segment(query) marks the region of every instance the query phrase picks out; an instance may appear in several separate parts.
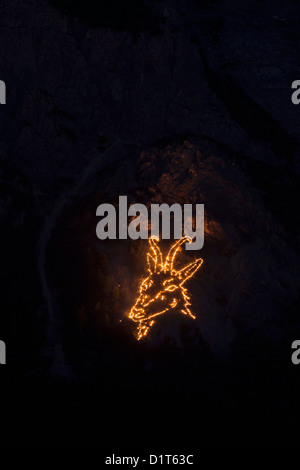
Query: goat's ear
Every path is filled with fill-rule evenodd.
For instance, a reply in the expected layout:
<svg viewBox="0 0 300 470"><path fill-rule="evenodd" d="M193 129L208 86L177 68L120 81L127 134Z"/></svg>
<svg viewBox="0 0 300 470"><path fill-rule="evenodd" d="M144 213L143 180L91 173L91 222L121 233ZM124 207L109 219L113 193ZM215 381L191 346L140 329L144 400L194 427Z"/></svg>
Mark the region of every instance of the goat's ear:
<svg viewBox="0 0 300 470"><path fill-rule="evenodd" d="M148 253L147 256L147 260L148 270L150 273L151 274L155 272L156 270L156 262L154 258Z"/></svg>
<svg viewBox="0 0 300 470"><path fill-rule="evenodd" d="M200 268L204 260L200 258L192 262L176 273L176 277L181 281L180 284L183 284L187 280L194 275L196 271Z"/></svg>

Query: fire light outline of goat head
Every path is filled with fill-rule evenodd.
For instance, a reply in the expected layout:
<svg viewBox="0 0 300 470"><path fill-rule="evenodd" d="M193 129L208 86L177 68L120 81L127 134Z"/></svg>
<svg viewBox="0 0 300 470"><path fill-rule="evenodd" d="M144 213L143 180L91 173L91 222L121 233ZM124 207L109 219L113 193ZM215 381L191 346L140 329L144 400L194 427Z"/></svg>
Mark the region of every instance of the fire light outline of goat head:
<svg viewBox="0 0 300 470"><path fill-rule="evenodd" d="M172 245L164 262L163 256L158 244L158 238L153 236L149 238L150 251L147 254L147 262L149 275L141 281L139 288L139 295L134 305L127 316L133 321L138 323L137 328L137 339L139 340L147 335L150 329L155 323L159 316L175 308L180 309L180 312L194 319L197 318L192 313L190 309L190 296L183 284L193 276L203 263L203 259L199 258L188 264L178 271L174 267L176 256L184 243L192 243L191 237L184 236Z"/></svg>

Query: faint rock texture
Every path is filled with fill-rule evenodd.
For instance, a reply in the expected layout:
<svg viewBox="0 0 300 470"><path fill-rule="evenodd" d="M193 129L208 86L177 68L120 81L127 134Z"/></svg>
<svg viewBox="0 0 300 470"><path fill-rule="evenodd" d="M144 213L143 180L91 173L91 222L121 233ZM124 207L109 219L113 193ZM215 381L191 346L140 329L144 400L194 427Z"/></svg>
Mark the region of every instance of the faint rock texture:
<svg viewBox="0 0 300 470"><path fill-rule="evenodd" d="M21 1L0 1L0 76L7 84L7 103L0 111L0 146L4 189L2 193L3 255L9 270L1 280L6 292L7 306L13 300L12 316L4 323L8 335L16 326L15 311L23 310L28 334L35 335L32 348L41 348L37 323L43 333L48 327L50 342L61 342L56 318L60 318L58 288L48 274L55 272L47 253L53 232L75 203L94 192L106 190L108 199L114 195L129 193L146 201L204 202L207 211L206 240L203 255L206 260L197 301L203 316L198 322L204 338L216 350L225 351L240 332L246 335L256 327L274 339L289 332L295 323L288 323L296 300L295 244L296 228L299 215L296 197L299 145L299 109L291 104L291 82L300 77L298 31L299 13L295 2L243 2L242 6L233 1L215 2L180 1L126 2L129 11L115 11L113 1L109 15L94 12L94 1L87 14L87 1L74 8L70 2ZM99 202L95 200L91 210L92 216ZM136 15L128 13L135 8Z"/></svg>
<svg viewBox="0 0 300 470"><path fill-rule="evenodd" d="M211 148L212 154L207 152L205 143L198 143L197 147L186 141L183 146L169 147L162 151L157 150L150 154L142 153L141 163L147 167L141 171L141 186L147 186L149 178L154 192L150 202L185 203L196 203L201 200L205 205L206 224L205 231L205 246L200 252L205 261L197 287L199 291L197 310L199 314L200 329L213 348L218 351L232 342L234 335L234 325L239 326L238 334L257 328L264 328L268 324L264 334L269 335L274 339L280 339L280 322L288 324L291 320L292 310L287 309L297 297L298 282L293 275L288 275L296 268L294 251L288 244L280 225L276 224L243 174L233 167L228 155ZM169 176L166 182L165 174ZM147 165L150 159L151 166Z"/></svg>
<svg viewBox="0 0 300 470"><path fill-rule="evenodd" d="M299 276L294 245L281 223L277 222L263 203L259 194L253 187L250 180L234 163L229 153L202 139L195 138L177 145L157 146L142 152L136 161L126 160L133 170L126 175L122 167L115 170L108 181L101 175L94 175L85 189L85 196L79 195L74 205L66 210L50 250L53 282L64 301L64 310L73 312L70 331L76 322L94 325L93 331L98 330L101 338L101 330L109 325L115 329L120 320L124 320L136 295L140 278L146 275L146 254L149 244L145 241L129 243L124 241L100 242L92 236L95 224L94 209L97 203L106 202L117 203L118 192L128 195L129 202L138 201L148 205L152 203L188 203L195 204L200 201L205 204L205 244L200 254L205 263L188 287L192 296L193 310L197 316L195 323L189 319L177 316L175 323L171 319L158 322L151 333L149 347L161 345L167 339L178 347L191 347L202 348L204 343L219 357L228 357L234 343L248 343L249 337L262 337L265 342L271 341L276 343L293 334L297 327L296 306L299 284ZM189 252L180 256L181 262L185 264L198 253ZM61 255L65 257L66 267L61 275ZM109 266L104 267L103 260L108 256ZM168 242L162 242L166 253L169 247ZM80 309L84 307L84 319ZM111 318L104 320L105 315Z"/></svg>

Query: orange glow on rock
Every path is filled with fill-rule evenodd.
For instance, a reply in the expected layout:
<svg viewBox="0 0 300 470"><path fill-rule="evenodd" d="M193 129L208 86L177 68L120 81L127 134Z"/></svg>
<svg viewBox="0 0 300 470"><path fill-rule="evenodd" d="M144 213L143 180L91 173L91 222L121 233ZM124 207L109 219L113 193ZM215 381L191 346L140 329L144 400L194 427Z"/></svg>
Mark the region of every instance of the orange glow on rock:
<svg viewBox="0 0 300 470"><path fill-rule="evenodd" d="M147 255L147 262L149 274L148 277L143 279L139 287L139 295L134 305L127 316L132 320L137 323L137 339L139 340L147 335L150 329L155 323L158 317L176 308L182 313L189 316L193 319L197 318L192 313L190 309L190 297L184 283L193 276L203 263L203 259L199 258L179 270L174 269L174 262L177 254L183 244L187 242L191 243L191 238L185 236L172 245L164 262L162 253L159 247L157 237L152 237L149 239L150 249Z"/></svg>

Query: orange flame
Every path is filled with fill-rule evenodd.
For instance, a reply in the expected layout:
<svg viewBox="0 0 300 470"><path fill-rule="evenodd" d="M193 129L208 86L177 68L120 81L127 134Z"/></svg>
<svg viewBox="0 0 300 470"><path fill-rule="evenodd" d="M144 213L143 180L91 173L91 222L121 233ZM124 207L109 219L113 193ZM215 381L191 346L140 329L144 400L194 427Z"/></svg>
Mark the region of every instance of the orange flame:
<svg viewBox="0 0 300 470"><path fill-rule="evenodd" d="M201 267L203 261L200 257L179 270L174 269L174 262L177 254L183 244L187 242L191 243L192 239L185 236L172 245L164 262L162 253L158 245L158 239L154 237L149 238L150 250L147 254L147 260L149 275L147 278L143 279L139 287L139 295L134 305L127 316L132 320L137 323L137 339L139 340L147 335L150 329L155 323L160 315L164 314L176 308L182 313L189 316L194 319L196 318L192 313L190 309L190 297L187 290L183 284L195 274L197 270Z"/></svg>

